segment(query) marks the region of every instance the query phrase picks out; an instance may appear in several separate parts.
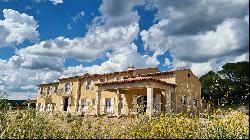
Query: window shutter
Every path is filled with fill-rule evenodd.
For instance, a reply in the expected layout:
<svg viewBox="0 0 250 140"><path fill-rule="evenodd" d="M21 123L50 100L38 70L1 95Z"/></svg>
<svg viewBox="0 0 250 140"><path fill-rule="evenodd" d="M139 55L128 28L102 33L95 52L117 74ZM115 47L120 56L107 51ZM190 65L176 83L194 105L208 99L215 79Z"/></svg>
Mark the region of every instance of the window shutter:
<svg viewBox="0 0 250 140"><path fill-rule="evenodd" d="M89 103L89 99L86 99L86 110L88 110Z"/></svg>
<svg viewBox="0 0 250 140"><path fill-rule="evenodd" d="M92 79L91 82L91 90L93 90L94 81Z"/></svg>
<svg viewBox="0 0 250 140"><path fill-rule="evenodd" d="M70 82L70 92L72 92L73 88L73 84L74 83Z"/></svg>
<svg viewBox="0 0 250 140"><path fill-rule="evenodd" d="M82 99L79 99L78 102L78 112L81 112L82 104Z"/></svg>
<svg viewBox="0 0 250 140"><path fill-rule="evenodd" d="M181 96L181 103L184 104L184 96Z"/></svg>
<svg viewBox="0 0 250 140"><path fill-rule="evenodd" d="M108 80L108 78L105 78L105 82L109 81Z"/></svg>
<svg viewBox="0 0 250 140"><path fill-rule="evenodd" d="M87 90L87 79L85 82L84 88L85 86L85 90Z"/></svg>
<svg viewBox="0 0 250 140"><path fill-rule="evenodd" d="M78 104L80 107L82 104L82 99L79 99Z"/></svg>
<svg viewBox="0 0 250 140"><path fill-rule="evenodd" d="M124 94L121 94L121 100L122 98L121 107L121 113L125 113L125 111L126 99Z"/></svg>
<svg viewBox="0 0 250 140"><path fill-rule="evenodd" d="M111 98L111 108L110 108L112 113L114 113L114 98Z"/></svg>
<svg viewBox="0 0 250 140"><path fill-rule="evenodd" d="M133 97L133 104L136 104L137 102L137 96L135 94Z"/></svg>
<svg viewBox="0 0 250 140"><path fill-rule="evenodd" d="M105 98L103 98L102 101L102 105L101 110L102 108L102 113L105 113Z"/></svg>
<svg viewBox="0 0 250 140"><path fill-rule="evenodd" d="M64 86L64 92L66 92L66 88L67 82Z"/></svg>

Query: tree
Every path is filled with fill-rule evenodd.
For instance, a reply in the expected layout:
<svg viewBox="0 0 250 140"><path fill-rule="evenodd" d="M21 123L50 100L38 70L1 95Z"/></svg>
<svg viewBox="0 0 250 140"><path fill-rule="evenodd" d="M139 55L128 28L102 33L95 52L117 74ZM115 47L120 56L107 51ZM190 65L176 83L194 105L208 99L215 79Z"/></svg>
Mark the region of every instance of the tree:
<svg viewBox="0 0 250 140"><path fill-rule="evenodd" d="M245 62L232 63L228 63L224 65L223 64L222 70L218 72L224 79L224 80L230 87L231 94L229 96L229 102L233 102L233 104L238 104L245 103L243 104L249 103L249 62L243 61Z"/></svg>
<svg viewBox="0 0 250 140"><path fill-rule="evenodd" d="M7 101L7 96L6 92L5 92L2 90L0 90L0 112L6 112L9 108L8 99Z"/></svg>
<svg viewBox="0 0 250 140"><path fill-rule="evenodd" d="M200 76L201 86L202 94L202 98L206 100L206 101L210 101L213 105L218 106L220 104L222 104L223 95L225 94L223 89L224 89L223 83L223 79L216 73L212 71L209 72L201 77Z"/></svg>
<svg viewBox="0 0 250 140"><path fill-rule="evenodd" d="M229 106L235 104L241 105L250 103L249 102L249 62L240 62L236 63L228 63L222 66L222 70L217 72L218 73L211 71L201 77L200 78L201 83L202 87L202 97L204 97L204 99L213 103L213 105L218 106L224 105Z"/></svg>

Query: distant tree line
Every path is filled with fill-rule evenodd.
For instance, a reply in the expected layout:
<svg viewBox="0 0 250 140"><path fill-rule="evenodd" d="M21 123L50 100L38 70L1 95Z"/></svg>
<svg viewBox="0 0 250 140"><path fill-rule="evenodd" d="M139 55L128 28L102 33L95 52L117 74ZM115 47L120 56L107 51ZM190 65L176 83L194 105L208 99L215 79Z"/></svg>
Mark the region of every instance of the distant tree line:
<svg viewBox="0 0 250 140"><path fill-rule="evenodd" d="M233 63L228 63L222 66L222 70L218 71L219 72L210 71L206 74L199 78L201 82L202 98L209 102L216 107L219 107L235 105L244 105L249 104L249 62L245 61L241 62Z"/></svg>
<svg viewBox="0 0 250 140"><path fill-rule="evenodd" d="M5 93L4 91L0 89L0 113L5 112L9 109L9 104L8 103L6 91Z"/></svg>

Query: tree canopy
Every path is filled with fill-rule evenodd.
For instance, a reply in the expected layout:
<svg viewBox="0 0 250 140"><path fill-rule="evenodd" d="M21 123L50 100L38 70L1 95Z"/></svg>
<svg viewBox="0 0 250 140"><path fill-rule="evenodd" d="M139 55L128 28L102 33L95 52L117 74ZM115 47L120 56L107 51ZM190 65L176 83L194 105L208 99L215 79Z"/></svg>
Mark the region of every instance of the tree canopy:
<svg viewBox="0 0 250 140"><path fill-rule="evenodd" d="M249 102L249 62L245 61L241 62L233 63L228 63L222 66L222 70L215 72L211 71L201 77L200 78L201 83L202 87L202 96L206 101L210 101L214 106L226 106L235 105L233 104L241 105L248 104Z"/></svg>

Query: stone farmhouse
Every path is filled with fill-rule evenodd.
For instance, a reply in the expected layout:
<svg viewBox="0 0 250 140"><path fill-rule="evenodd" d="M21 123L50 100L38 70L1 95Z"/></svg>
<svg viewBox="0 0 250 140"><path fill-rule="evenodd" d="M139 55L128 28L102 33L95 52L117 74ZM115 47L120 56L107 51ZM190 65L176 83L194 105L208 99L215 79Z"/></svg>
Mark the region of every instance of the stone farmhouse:
<svg viewBox="0 0 250 140"><path fill-rule="evenodd" d="M36 109L40 111L52 111L50 112L58 111L76 113L88 115L108 115L117 116L142 113L152 116L158 116L162 113L167 114L171 113L190 112L197 115L201 110L202 106L201 99L201 84L198 78L194 75L190 69L184 69L171 71L161 72L156 68L151 68L137 69L131 65L126 71L103 74L85 74L81 76L77 76L59 79L58 82L43 84L38 85L39 87L36 105Z"/></svg>

